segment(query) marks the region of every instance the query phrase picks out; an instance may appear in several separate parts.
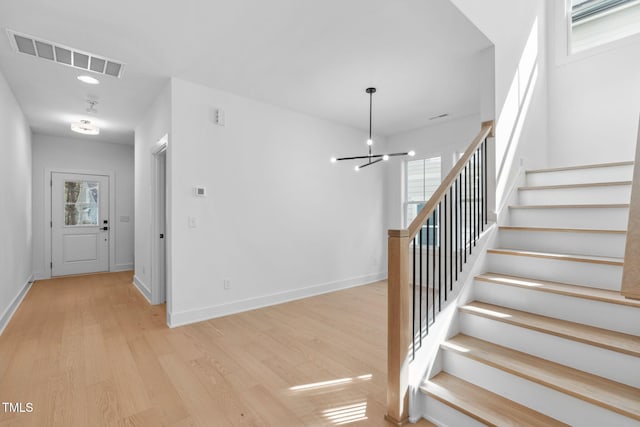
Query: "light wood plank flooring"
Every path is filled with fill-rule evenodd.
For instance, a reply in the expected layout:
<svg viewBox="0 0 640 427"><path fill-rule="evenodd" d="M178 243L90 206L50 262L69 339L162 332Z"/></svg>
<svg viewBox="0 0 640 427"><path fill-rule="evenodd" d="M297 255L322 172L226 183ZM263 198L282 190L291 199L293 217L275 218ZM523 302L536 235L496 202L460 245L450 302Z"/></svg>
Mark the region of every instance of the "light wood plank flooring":
<svg viewBox="0 0 640 427"><path fill-rule="evenodd" d="M0 426L235 426L367 425L383 426L386 379L386 281L378 283L173 329L166 328L164 306L150 306L132 285L132 272L123 272L63 278L36 282L0 339L0 401L33 403L33 413L7 414L0 405Z"/></svg>

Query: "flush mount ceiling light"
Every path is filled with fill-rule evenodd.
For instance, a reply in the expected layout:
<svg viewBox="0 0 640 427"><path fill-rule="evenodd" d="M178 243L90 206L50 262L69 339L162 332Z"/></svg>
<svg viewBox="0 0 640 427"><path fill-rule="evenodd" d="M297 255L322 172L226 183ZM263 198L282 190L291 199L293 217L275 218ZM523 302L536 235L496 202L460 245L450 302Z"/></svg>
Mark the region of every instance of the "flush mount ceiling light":
<svg viewBox="0 0 640 427"><path fill-rule="evenodd" d="M87 135L99 135L100 130L97 126L93 124L88 120L81 120L78 122L71 123L71 130L75 132Z"/></svg>
<svg viewBox="0 0 640 427"><path fill-rule="evenodd" d="M100 81L97 79L93 77L86 75L77 76L77 79L82 82L88 84L92 85L96 85L100 84Z"/></svg>
<svg viewBox="0 0 640 427"><path fill-rule="evenodd" d="M372 147L373 143L372 134L372 95L376 92L376 88L371 87L366 89L366 93L368 93L370 97L369 120L369 137L367 141L368 149L368 155L337 158L331 158L331 162L334 163L338 161L351 160L357 160L364 159L368 160L367 162L354 168L356 172L363 168L382 161L388 161L391 156L413 156L416 154L413 150L408 152L384 154L372 154Z"/></svg>

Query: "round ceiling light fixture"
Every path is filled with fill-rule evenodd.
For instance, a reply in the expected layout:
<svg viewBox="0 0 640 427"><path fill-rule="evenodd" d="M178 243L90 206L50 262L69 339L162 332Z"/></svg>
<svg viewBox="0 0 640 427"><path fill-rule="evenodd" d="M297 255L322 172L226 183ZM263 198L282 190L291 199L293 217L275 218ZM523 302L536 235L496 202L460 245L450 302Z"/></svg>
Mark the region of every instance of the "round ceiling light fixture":
<svg viewBox="0 0 640 427"><path fill-rule="evenodd" d="M97 79L93 77L86 75L81 75L77 77L77 79L84 83L93 85L97 85L101 82Z"/></svg>
<svg viewBox="0 0 640 427"><path fill-rule="evenodd" d="M89 120L81 120L78 122L71 123L71 130L75 132L87 135L97 135L100 133L100 129L96 125L92 124Z"/></svg>

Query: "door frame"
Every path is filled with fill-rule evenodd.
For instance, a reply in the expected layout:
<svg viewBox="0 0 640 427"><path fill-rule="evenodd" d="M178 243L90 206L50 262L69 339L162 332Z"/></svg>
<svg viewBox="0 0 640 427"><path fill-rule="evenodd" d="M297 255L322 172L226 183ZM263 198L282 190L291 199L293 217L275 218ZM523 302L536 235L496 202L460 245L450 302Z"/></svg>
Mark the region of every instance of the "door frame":
<svg viewBox="0 0 640 427"><path fill-rule="evenodd" d="M43 228L45 237L44 254L45 267L46 273L44 279L48 279L52 277L52 267L46 268L47 260L51 266L52 258L52 230L51 226L52 216L52 173L57 173L107 176L109 184L109 268L109 272L114 271L115 261L115 230L116 226L115 207L115 173L111 171L83 170L76 169L54 168L45 168L44 179L44 198L44 209L45 211Z"/></svg>
<svg viewBox="0 0 640 427"><path fill-rule="evenodd" d="M168 231L168 191L167 187L168 153L168 135L164 135L151 149L151 153L153 161L152 166L152 198L151 202L152 210L151 262L151 304L161 304L167 301L167 309L169 306L170 297L168 287L169 279L168 281L169 247L168 240L170 237ZM164 216L165 218L164 239L160 239L159 236L162 227L160 226L161 218L159 210L160 191L162 190L159 179L160 169L160 156L164 153L165 157L164 176L165 185L164 192L165 209ZM159 279L161 275L160 255L162 243L165 247L164 256L165 271L164 276L164 290Z"/></svg>

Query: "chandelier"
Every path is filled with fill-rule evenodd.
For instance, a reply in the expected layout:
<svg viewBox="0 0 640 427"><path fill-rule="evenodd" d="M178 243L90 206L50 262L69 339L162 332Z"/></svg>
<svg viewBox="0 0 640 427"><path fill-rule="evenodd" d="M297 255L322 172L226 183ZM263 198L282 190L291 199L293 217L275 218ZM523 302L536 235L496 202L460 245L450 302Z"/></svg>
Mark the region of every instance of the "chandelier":
<svg viewBox="0 0 640 427"><path fill-rule="evenodd" d="M373 143L372 134L372 97L377 88L371 87L366 89L366 93L368 93L370 98L369 113L369 136L367 141L368 151L368 155L336 158L336 157L331 158L331 162L334 163L338 161L367 159L367 162L361 165L354 166L355 171L358 171L363 168L377 163L383 161L388 161L391 156L414 156L416 152L412 150L408 152L383 154L372 154L372 147Z"/></svg>

